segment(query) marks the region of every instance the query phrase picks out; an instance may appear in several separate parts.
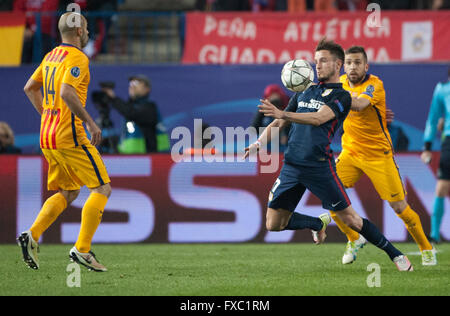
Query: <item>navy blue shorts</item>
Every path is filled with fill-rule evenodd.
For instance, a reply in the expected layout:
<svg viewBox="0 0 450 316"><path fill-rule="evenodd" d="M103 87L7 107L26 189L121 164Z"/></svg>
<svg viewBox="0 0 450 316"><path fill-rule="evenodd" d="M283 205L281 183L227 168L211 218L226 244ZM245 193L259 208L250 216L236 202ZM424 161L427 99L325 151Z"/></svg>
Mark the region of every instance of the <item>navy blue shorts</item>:
<svg viewBox="0 0 450 316"><path fill-rule="evenodd" d="M316 167L304 166L298 166L285 163L284 164L278 178L275 182L270 192L268 207L274 209L284 209L293 212L301 199L306 189L307 189L321 200L323 208L327 210L338 211L345 209L351 205L349 198L346 193L343 185L337 175L334 161L330 160L328 164Z"/></svg>

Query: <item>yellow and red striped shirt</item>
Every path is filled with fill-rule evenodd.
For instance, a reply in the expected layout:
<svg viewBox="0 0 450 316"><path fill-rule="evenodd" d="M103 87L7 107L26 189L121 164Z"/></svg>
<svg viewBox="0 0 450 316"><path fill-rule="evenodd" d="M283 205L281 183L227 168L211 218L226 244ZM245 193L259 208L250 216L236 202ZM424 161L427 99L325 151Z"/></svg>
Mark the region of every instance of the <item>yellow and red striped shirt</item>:
<svg viewBox="0 0 450 316"><path fill-rule="evenodd" d="M81 103L85 106L87 97L88 87L90 81L89 60L87 56L80 50L76 47L68 44L61 44L46 55L40 65L31 77L35 81L42 82L44 95L43 104L43 111L41 119L40 138L40 147L46 149L72 148L81 145L89 144L89 140L87 136L81 120L72 113L61 97L61 87L63 83L68 84L75 88Z"/></svg>

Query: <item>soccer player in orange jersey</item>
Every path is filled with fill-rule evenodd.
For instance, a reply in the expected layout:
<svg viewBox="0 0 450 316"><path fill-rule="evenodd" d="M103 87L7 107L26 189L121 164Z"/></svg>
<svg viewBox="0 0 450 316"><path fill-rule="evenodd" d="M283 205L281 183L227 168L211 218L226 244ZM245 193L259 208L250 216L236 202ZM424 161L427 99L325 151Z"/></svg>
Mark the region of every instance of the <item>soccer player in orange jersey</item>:
<svg viewBox="0 0 450 316"><path fill-rule="evenodd" d="M62 40L62 44L55 48L45 56L41 64L25 85L24 91L35 108L41 116L40 146L49 166L48 173L48 190L58 192L46 200L40 212L32 226L18 237L18 242L22 249L24 260L30 268L39 269L39 263L37 252L39 238L57 218L79 195L81 186L87 185L91 193L83 207L80 232L75 246L70 250L69 255L72 260L94 271L106 271L105 267L99 263L91 250L91 243L95 232L101 221L104 208L111 193L110 180L103 162L95 146L101 143L101 131L84 107L86 102L88 85L90 81L89 59L81 50L88 42L87 20L79 13L69 12L61 16L58 25ZM89 141L83 125L83 121L91 137Z"/></svg>
<svg viewBox="0 0 450 316"><path fill-rule="evenodd" d="M337 174L346 188L353 187L364 173L369 177L380 197L388 202L399 218L403 220L407 229L418 245L422 254L422 265L433 265L437 263L435 253L432 247L424 233L419 216L408 204L405 199L406 193L394 157L394 151L386 123L386 111L385 92L383 83L378 77L368 73L369 66L364 48L359 46L354 46L346 50L344 68L346 74L342 75L340 79L344 89L350 92L352 99L352 105L351 110L343 125L342 147L343 149L336 162ZM342 260L344 265L355 261L358 250L363 247L366 242L362 236L348 227L337 217L335 213L331 212L333 218L341 230L346 234L349 241Z"/></svg>

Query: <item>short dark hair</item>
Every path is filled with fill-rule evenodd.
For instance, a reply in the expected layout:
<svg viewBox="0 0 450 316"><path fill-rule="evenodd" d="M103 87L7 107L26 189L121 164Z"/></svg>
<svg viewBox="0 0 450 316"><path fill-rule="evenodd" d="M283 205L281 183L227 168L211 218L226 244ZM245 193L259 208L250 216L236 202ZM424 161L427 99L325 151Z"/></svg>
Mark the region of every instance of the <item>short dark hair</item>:
<svg viewBox="0 0 450 316"><path fill-rule="evenodd" d="M364 48L365 47L359 46L352 46L346 50L345 53L346 55L349 54L361 53L364 57L366 64L368 60L366 52Z"/></svg>
<svg viewBox="0 0 450 316"><path fill-rule="evenodd" d="M129 76L129 81L136 80L141 82L146 86L149 88L151 88L151 82L149 78L146 75L142 74L136 74L138 75L134 75L130 77Z"/></svg>
<svg viewBox="0 0 450 316"><path fill-rule="evenodd" d="M326 50L328 51L334 56L342 61L342 65L343 63L344 65L345 55L343 48L338 44L331 40L327 40L326 38L323 38L318 44L315 51Z"/></svg>

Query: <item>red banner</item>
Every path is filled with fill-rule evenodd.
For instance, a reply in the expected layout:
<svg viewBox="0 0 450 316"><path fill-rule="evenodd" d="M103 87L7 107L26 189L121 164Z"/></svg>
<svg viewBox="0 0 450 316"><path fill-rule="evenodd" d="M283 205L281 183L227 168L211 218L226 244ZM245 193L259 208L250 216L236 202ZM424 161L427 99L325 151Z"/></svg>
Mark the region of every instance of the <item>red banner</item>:
<svg viewBox="0 0 450 316"><path fill-rule="evenodd" d="M186 39L183 59L183 63L220 64L241 64L282 63L295 58L313 61L315 46L324 37L334 40L345 48L355 45L365 46L370 62L427 61L450 61L450 11L437 12L433 11L383 11L357 13L345 12L336 14L316 13L291 14L287 13L197 13L188 13L186 23Z"/></svg>
<svg viewBox="0 0 450 316"><path fill-rule="evenodd" d="M297 241L312 242L309 230L297 231L268 232L265 227L265 217L268 193L278 175L278 171L274 173L261 173L259 163L238 161L234 162L186 162L174 163L170 155L104 156L104 161L111 179L113 190L104 212L103 220L94 237L94 243L125 243L148 242L166 243L217 242L288 242ZM46 190L48 164L43 158L36 156L0 156L0 243L13 243L20 232L29 229L47 198L54 193ZM439 155L434 156L432 169L420 161L419 154L399 154L396 158L408 195L408 202L421 218L425 233L429 231L436 179L435 174ZM411 241L403 223L385 201L381 201L369 180L364 176L354 189L347 191L354 208L361 216L371 219L391 241ZM42 237L44 243L74 243L78 236L82 207L90 192L84 187L79 196ZM297 208L297 212L314 216L324 212L320 201L306 190ZM329 241L346 241L333 222L327 231ZM450 240L450 212L446 212L441 231L445 240Z"/></svg>

